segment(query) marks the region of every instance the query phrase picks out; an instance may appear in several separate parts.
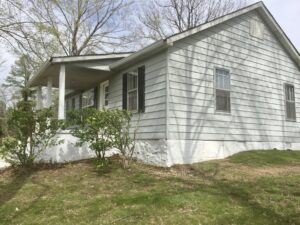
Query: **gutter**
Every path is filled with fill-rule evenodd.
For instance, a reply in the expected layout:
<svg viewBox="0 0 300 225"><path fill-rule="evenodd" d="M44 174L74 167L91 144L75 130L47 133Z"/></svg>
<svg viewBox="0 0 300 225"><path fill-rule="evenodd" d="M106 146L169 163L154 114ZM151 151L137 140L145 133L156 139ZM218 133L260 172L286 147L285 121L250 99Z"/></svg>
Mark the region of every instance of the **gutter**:
<svg viewBox="0 0 300 225"><path fill-rule="evenodd" d="M135 61L139 61L149 56L150 55L158 52L169 47L170 46L173 44L166 39L164 39L159 41L158 41L143 49L134 53L129 56L118 61L114 63L110 64L110 66L109 66L111 70L117 70L127 66L130 64L134 63Z"/></svg>

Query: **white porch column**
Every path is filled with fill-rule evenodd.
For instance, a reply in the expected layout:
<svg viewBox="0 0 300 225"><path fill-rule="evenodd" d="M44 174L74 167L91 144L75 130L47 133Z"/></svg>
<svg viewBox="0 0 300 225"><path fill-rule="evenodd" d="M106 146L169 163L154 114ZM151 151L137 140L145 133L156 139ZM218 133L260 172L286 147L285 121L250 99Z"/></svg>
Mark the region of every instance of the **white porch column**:
<svg viewBox="0 0 300 225"><path fill-rule="evenodd" d="M37 103L36 108L38 109L42 109L43 105L42 104L42 90L41 86L38 86L36 92Z"/></svg>
<svg viewBox="0 0 300 225"><path fill-rule="evenodd" d="M59 78L59 95L58 112L58 119L62 119L61 120L65 119L65 65L61 65L60 67Z"/></svg>
<svg viewBox="0 0 300 225"><path fill-rule="evenodd" d="M52 77L48 77L47 84L47 106L48 108L51 107L52 103Z"/></svg>

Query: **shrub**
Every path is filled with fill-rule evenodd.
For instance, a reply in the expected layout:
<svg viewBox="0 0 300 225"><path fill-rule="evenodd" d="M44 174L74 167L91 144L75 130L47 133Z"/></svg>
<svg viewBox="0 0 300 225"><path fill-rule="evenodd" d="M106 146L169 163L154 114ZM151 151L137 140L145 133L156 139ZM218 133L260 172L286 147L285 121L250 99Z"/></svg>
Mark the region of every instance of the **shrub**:
<svg viewBox="0 0 300 225"><path fill-rule="evenodd" d="M135 127L132 126L132 114L130 111L122 110L115 110L114 109L113 114L114 119L112 120L112 124L114 131L114 147L115 147L120 150L122 162L124 168L128 167L133 157L134 152L135 148L136 132L138 128L138 126L139 118Z"/></svg>
<svg viewBox="0 0 300 225"><path fill-rule="evenodd" d="M71 132L74 136L79 138L78 146L84 144L82 143L87 143L91 149L95 152L98 159L101 160L105 160L105 153L109 150L114 147L120 150L123 166L127 167L132 158L134 152L135 146L135 136L136 130L132 130L131 124L132 114L130 111L116 109L112 110L108 110L104 109L100 111L90 108L91 109L86 109L68 112L68 119L67 126L74 126Z"/></svg>
<svg viewBox="0 0 300 225"><path fill-rule="evenodd" d="M110 111L106 110L99 111L93 108L88 108L80 110L68 112L68 120L67 124L75 126L71 131L74 136L80 138L76 145L81 145L87 143L91 149L95 152L96 156L99 160L105 160L105 152L113 147L113 141L112 136L113 138L111 123L112 117Z"/></svg>
<svg viewBox="0 0 300 225"><path fill-rule="evenodd" d="M36 111L34 110L33 103L29 101L22 101L17 103L16 107L9 109L7 115L7 122L9 125L7 128L7 136L2 139L0 145L0 154L5 160L13 165L31 166L35 160L47 147L55 145L62 142L55 137L57 131L61 126L61 122L53 118L53 111L50 109L44 109Z"/></svg>

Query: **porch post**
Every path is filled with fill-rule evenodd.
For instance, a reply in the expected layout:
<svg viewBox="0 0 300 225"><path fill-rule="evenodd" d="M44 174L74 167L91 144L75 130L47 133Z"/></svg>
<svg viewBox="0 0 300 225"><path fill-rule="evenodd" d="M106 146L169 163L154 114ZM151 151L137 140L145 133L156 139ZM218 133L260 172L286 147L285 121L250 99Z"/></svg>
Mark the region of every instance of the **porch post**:
<svg viewBox="0 0 300 225"><path fill-rule="evenodd" d="M42 90L41 86L38 86L36 92L37 103L36 108L38 109L42 109L43 105L42 107Z"/></svg>
<svg viewBox="0 0 300 225"><path fill-rule="evenodd" d="M47 107L51 107L52 101L52 77L48 77L47 84Z"/></svg>
<svg viewBox="0 0 300 225"><path fill-rule="evenodd" d="M65 119L65 65L61 65L60 67L59 78L59 96L58 113L58 119L62 119L61 120Z"/></svg>

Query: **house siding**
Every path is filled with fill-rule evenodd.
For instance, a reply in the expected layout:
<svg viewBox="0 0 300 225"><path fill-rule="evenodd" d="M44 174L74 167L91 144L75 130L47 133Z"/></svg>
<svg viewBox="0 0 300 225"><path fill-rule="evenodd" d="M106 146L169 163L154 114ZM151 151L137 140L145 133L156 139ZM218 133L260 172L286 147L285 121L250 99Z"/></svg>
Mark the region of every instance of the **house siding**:
<svg viewBox="0 0 300 225"><path fill-rule="evenodd" d="M115 75L109 80L109 108L113 109L116 108L122 108L122 77L124 73L134 70L143 65L145 66L145 112L140 114L134 114L133 119L135 125L139 120L139 127L137 131L137 139L142 140L152 140L165 139L166 129L166 59L166 51L158 54L131 67L126 69L119 72Z"/></svg>
<svg viewBox="0 0 300 225"><path fill-rule="evenodd" d="M251 19L263 23L257 12L253 11L225 22L200 33L193 35L176 42L169 50L168 62L169 84L169 106L168 133L171 140L233 141L250 142L287 142L300 143L300 74L299 69L270 30L264 25L263 39L252 37L249 32ZM216 67L230 70L231 94L231 114L215 112L214 80ZM291 122L286 120L285 116L284 83L292 83L295 88L297 122Z"/></svg>

